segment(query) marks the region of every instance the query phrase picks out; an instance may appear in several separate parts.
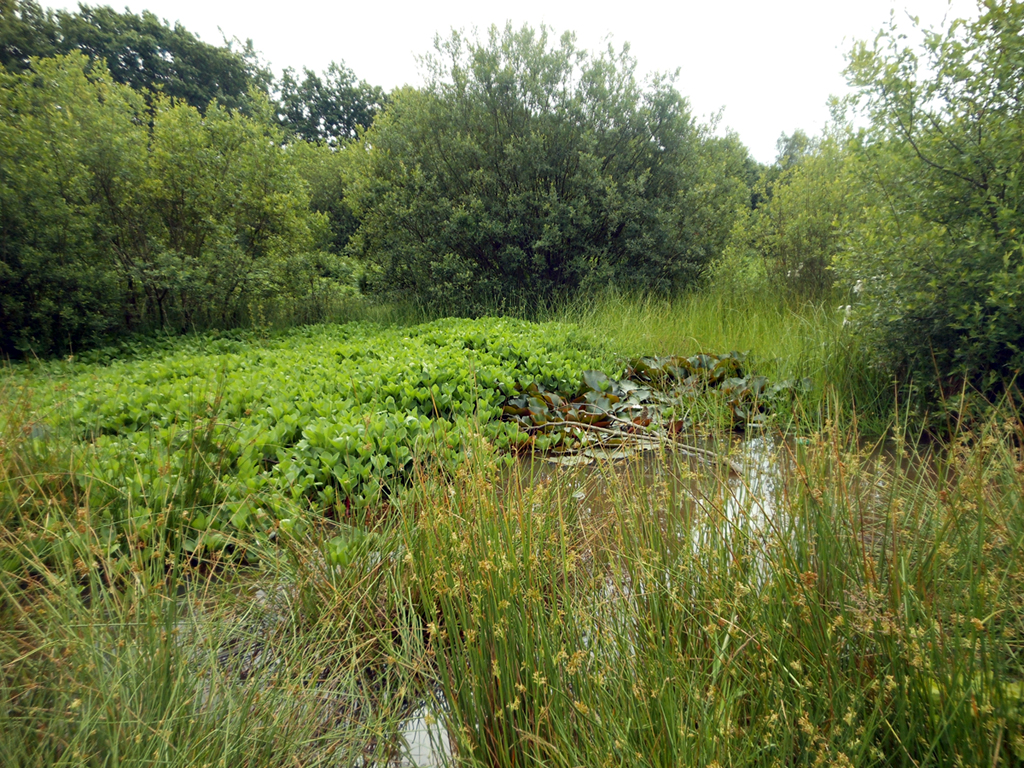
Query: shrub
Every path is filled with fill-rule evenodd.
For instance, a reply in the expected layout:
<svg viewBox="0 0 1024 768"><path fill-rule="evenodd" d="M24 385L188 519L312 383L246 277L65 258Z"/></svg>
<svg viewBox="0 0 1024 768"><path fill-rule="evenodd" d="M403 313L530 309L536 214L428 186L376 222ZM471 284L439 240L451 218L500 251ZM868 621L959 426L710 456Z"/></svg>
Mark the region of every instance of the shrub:
<svg viewBox="0 0 1024 768"><path fill-rule="evenodd" d="M854 213L854 199L845 167L846 157L840 136L827 136L810 143L798 158L788 154L785 139L779 141L780 155L775 164L764 173L754 187L757 206L738 217L729 241L726 260L733 270L761 275L773 289L798 297L825 296L832 287L834 276L832 269L834 259L840 252Z"/></svg>
<svg viewBox="0 0 1024 768"><path fill-rule="evenodd" d="M855 232L840 263L847 284L859 288L858 333L890 369L905 379L915 379L934 399L965 388L993 395L1014 379L1024 364L1024 203L1019 170L1024 164L1024 72L1024 4L986 0L976 22L954 21L943 31L923 32L923 44L916 50L906 46L894 26L880 35L873 46L859 43L851 57L848 75L860 91L853 103L872 121L855 142L856 165L864 183L866 220Z"/></svg>
<svg viewBox="0 0 1024 768"><path fill-rule="evenodd" d="M311 250L317 236L327 241L327 219L310 211L304 185L280 143L280 134L269 106L254 95L252 117L211 104L204 114L187 104L156 96L149 106L142 96L77 55L34 60L32 72L0 76L0 354L31 351L39 354L82 347L114 332L162 327L173 329L233 325L246 321L251 303L273 303L288 287L286 257Z"/></svg>
<svg viewBox="0 0 1024 768"><path fill-rule="evenodd" d="M712 138L695 122L670 78L657 77L641 87L628 48L591 57L576 48L569 33L553 45L546 30L492 28L485 43L456 34L436 44L436 56L426 58L427 88L397 92L388 111L366 132L350 167L350 201L361 222L352 242L353 251L369 262L365 284L371 290L418 294L426 302L476 312L500 300L527 303L605 282L663 292L696 281L722 247L734 210L747 191L741 179L719 172L743 161L743 150L733 141Z"/></svg>

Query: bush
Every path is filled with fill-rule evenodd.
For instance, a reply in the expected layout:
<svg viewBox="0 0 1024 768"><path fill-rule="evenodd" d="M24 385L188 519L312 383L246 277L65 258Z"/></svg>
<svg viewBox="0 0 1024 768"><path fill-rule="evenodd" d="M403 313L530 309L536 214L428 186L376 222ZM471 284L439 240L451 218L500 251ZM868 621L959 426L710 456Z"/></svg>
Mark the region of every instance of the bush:
<svg viewBox="0 0 1024 768"><path fill-rule="evenodd" d="M361 148L350 148L349 199L360 221L351 249L369 264L365 283L368 290L417 295L428 303L471 313L501 301L528 304L610 281L626 287L665 291L695 282L722 248L735 210L747 191L739 175L720 175L722 170L741 166L746 152L732 140L712 139L695 121L669 78L658 77L642 87L635 78L636 63L625 48L591 57L576 48L569 33L552 45L547 31L491 29L486 42L467 40L457 33L436 44L436 56L426 58L428 83L423 92L409 89L394 94L391 106L362 137Z"/></svg>
<svg viewBox="0 0 1024 768"><path fill-rule="evenodd" d="M305 186L285 151L269 105L254 94L251 117L223 108L213 101L203 115L194 107L157 96L149 106L140 94L118 83L79 55L36 60L27 74L0 73L0 349L0 353L32 352L41 354L86 346L111 333L160 327L175 330L236 325L248 321L250 305L286 301L293 278L286 258L315 249L316 241L327 243L328 220L310 209Z"/></svg>
<svg viewBox="0 0 1024 768"><path fill-rule="evenodd" d="M914 379L935 399L966 389L993 396L1016 377L1024 364L1024 202L1019 172L1024 163L1024 72L1024 3L987 1L975 22L954 21L944 31L924 33L920 49L907 48L894 27L880 35L873 46L861 43L853 52L847 75L861 91L854 102L872 122L855 144L856 167L864 182L866 221L856 230L840 263L846 283L859 291L856 330L887 367L905 380Z"/></svg>
<svg viewBox="0 0 1024 768"><path fill-rule="evenodd" d="M788 153L786 139L779 141L780 154L776 163L763 174L753 189L758 204L738 218L730 238L725 261L733 272L739 272L740 282L758 275L774 290L795 297L803 298L828 295L833 285L833 261L843 248L843 242L854 215L854 199L845 167L845 151L840 137L827 135L820 140L808 142L800 156L796 157ZM719 273L720 277L734 282L733 275Z"/></svg>

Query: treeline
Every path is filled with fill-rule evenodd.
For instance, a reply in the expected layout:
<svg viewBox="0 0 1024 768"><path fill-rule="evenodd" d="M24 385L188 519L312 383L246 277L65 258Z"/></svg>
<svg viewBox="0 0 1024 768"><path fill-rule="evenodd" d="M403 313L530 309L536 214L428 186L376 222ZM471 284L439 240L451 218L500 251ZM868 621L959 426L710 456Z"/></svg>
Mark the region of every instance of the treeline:
<svg viewBox="0 0 1024 768"><path fill-rule="evenodd" d="M143 94L157 93L204 111L214 99L223 108L248 111L254 91L271 98L279 123L290 136L329 143L354 137L358 126L368 126L387 98L382 89L359 80L344 64L333 63L323 75L304 69L301 74L287 68L278 82L254 49L251 41L226 40L222 46L205 43L178 23L172 26L147 11L140 15L104 7L79 6L78 12L46 10L33 0L0 0L0 65L13 74L31 71L33 59L80 53L88 59L89 67L105 68L114 82L126 85Z"/></svg>
<svg viewBox="0 0 1024 768"><path fill-rule="evenodd" d="M3 255L0 307L5 347L46 351L73 346L123 330L228 326L243 322L251 308L283 292L302 300L298 265L313 252L325 224L309 207L308 196L280 144L280 131L273 125L268 106L248 117L212 102L204 115L186 103L156 96L148 104L137 91L114 82L106 71L91 67L81 53L38 61L27 75L0 74L0 107L6 116L0 134L0 150L5 158L0 189L0 251Z"/></svg>
<svg viewBox="0 0 1024 768"><path fill-rule="evenodd" d="M65 353L126 332L226 327L284 318L293 323L325 319L338 295L355 289L351 264L340 255L352 225L337 182L325 177L333 159L329 146L353 137L358 127L368 125L386 100L381 90L358 80L344 65L333 64L325 74L287 72L276 84L249 45L207 45L179 25L172 27L151 15L83 7L76 13L46 11L35 3L0 0L0 313L0 353L7 355Z"/></svg>
<svg viewBox="0 0 1024 768"><path fill-rule="evenodd" d="M522 309L603 284L665 293L695 284L721 252L758 169L737 139L717 136L696 121L669 78L640 83L628 49L589 56L567 35L551 41L545 31L493 29L485 41L453 36L439 45L424 89L404 89L387 96L338 64L322 75L289 71L276 83L248 45L211 46L151 15L83 7L76 13L46 11L31 1L5 0L0 42L3 161L0 171L2 287L0 291L0 327L4 354L63 352L123 331L231 326L271 315L301 322L328 316L332 300L358 282L364 293L416 299L436 312L481 313L513 303Z"/></svg>
<svg viewBox="0 0 1024 768"><path fill-rule="evenodd" d="M993 394L1015 379L1024 362L1024 235L1019 168L1024 167L1024 6L1017 0L982 0L978 18L924 33L916 48L893 26L852 52L847 76L859 92L834 106L835 122L819 137L782 136L777 161L766 167L754 162L738 139L697 121L669 76L640 81L629 48L588 53L577 48L571 33L553 40L545 30L493 28L481 39L454 33L424 59L426 85L385 94L338 63L323 73L289 71L276 83L248 43L211 46L151 15L81 7L78 13L48 12L29 1L0 0L0 122L0 349L4 354L62 352L126 330L226 326L282 318L295 322L324 319L345 291L419 301L438 312L469 314L534 306L607 286L667 294L702 286L847 304L851 339L870 352L874 365L935 400L971 389Z"/></svg>

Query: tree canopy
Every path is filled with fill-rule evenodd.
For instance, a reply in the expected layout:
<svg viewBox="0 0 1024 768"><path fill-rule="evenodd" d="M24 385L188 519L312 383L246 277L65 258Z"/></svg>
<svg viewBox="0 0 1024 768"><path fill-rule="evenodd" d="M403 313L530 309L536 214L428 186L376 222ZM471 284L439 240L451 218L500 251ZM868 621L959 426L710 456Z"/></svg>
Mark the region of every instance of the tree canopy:
<svg viewBox="0 0 1024 768"><path fill-rule="evenodd" d="M140 91L154 90L203 110L214 98L223 106L237 108L246 102L251 86L266 90L271 75L259 64L250 42L237 51L230 45L216 46L204 42L179 24L172 26L146 10L140 14L116 11L107 6L80 6L77 12L45 10L33 0L0 0L0 65L18 73L28 70L31 57L45 57L80 52L93 61L104 60L113 80Z"/></svg>
<svg viewBox="0 0 1024 768"><path fill-rule="evenodd" d="M873 44L858 44L851 57L847 76L860 89L854 104L870 121L853 146L864 196L860 204L867 218L851 239L839 266L860 295L860 327L880 356L902 375L915 378L921 387L937 381L942 397L971 386L988 393L1014 379L1024 366L1024 186L1020 183L1024 156L1024 3L984 0L977 21L954 21L943 30L922 32L922 45L912 48L895 26L883 32Z"/></svg>
<svg viewBox="0 0 1024 768"><path fill-rule="evenodd" d="M766 281L768 289L796 298L825 298L833 288L835 258L842 251L856 208L856 198L851 187L853 181L846 169L847 160L844 135L839 131L827 133L819 139L810 139L800 130L791 135L780 137L776 162L764 170L753 186L754 205L740 216L730 238L728 249L728 262L750 267Z"/></svg>
<svg viewBox="0 0 1024 768"><path fill-rule="evenodd" d="M381 88L356 79L355 73L343 64L332 63L322 76L304 67L301 80L292 68L285 69L278 85L280 117L284 125L297 136L307 141L320 142L333 146L344 140L355 138L358 127L367 128L386 103L386 96Z"/></svg>
<svg viewBox="0 0 1024 768"><path fill-rule="evenodd" d="M360 221L352 249L371 265L366 281L371 290L412 292L427 300L469 309L504 300L527 301L606 282L664 291L696 281L723 243L736 205L747 193L741 179L716 173L741 161L735 143L709 138L667 76L641 84L628 49L604 51L593 57L576 47L571 33L554 42L546 30L508 27L491 29L484 41L457 34L435 43L435 54L424 59L428 81L424 90L402 90L359 143L349 148L349 199Z"/></svg>
<svg viewBox="0 0 1024 768"><path fill-rule="evenodd" d="M161 96L149 103L136 91L113 81L107 70L92 68L82 53L37 60L25 74L0 73L0 349L5 354L31 350L39 354L82 346L111 333L160 327L172 329L235 325L262 304L269 313L273 304L306 302L295 259L327 239L327 220L309 210L308 196L286 152L269 103L254 102L251 117L212 103L204 115L190 105Z"/></svg>

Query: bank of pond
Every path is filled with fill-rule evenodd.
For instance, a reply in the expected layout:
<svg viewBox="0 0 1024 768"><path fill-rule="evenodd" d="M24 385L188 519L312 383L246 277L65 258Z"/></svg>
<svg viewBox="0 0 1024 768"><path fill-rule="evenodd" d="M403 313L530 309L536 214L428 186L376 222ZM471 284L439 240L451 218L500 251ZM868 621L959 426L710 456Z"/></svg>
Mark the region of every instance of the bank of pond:
<svg viewBox="0 0 1024 768"><path fill-rule="evenodd" d="M812 382L760 376L756 355L731 352L622 358L570 325L489 319L440 321L402 328L357 324L296 329L277 335L209 335L7 370L0 453L3 524L0 749L5 765L118 764L383 765L1019 765L1024 759L1024 431L1011 413L940 445L920 443L899 428L870 441L846 423L786 435L782 430Z"/></svg>

